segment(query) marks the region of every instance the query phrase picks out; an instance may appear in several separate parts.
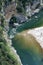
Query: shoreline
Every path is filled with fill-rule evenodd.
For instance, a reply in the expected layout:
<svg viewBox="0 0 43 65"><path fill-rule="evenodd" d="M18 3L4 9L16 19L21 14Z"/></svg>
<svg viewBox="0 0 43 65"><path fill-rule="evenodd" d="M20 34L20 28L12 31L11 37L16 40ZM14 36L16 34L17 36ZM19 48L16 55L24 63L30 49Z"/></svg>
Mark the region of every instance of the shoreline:
<svg viewBox="0 0 43 65"><path fill-rule="evenodd" d="M43 49L43 27L37 27L39 28L29 29L31 30L27 31L27 34L30 34L34 36L37 42L39 42L40 45Z"/></svg>

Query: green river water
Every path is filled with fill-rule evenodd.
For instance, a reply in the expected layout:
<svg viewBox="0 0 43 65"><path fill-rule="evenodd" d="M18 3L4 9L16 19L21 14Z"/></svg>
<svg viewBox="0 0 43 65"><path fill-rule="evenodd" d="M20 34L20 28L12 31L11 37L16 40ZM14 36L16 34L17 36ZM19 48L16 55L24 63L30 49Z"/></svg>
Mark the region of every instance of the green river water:
<svg viewBox="0 0 43 65"><path fill-rule="evenodd" d="M31 20L29 20L17 28L17 32L21 32L21 31L34 28L38 27L43 26L43 10L40 11L40 12L36 14L31 17ZM37 16L37 18L34 17Z"/></svg>
<svg viewBox="0 0 43 65"><path fill-rule="evenodd" d="M38 27L43 26L43 11L42 9L39 13L31 17L31 20L28 21L24 23L16 29L16 32L20 32L25 30L34 28ZM20 57L23 64L24 65L43 65L43 61L42 60L38 60L35 56L36 59L35 62L33 58L34 56L33 54L31 57L30 52L28 53L27 51L19 49L19 52L17 47L19 46L16 46L17 53L18 53ZM13 44L17 43L15 41L14 40ZM36 15L38 18L35 18ZM14 35L13 34L13 36L14 36ZM19 44L17 44L17 45L18 45ZM25 46L25 45L24 44L24 46ZM15 46L14 47L15 49Z"/></svg>

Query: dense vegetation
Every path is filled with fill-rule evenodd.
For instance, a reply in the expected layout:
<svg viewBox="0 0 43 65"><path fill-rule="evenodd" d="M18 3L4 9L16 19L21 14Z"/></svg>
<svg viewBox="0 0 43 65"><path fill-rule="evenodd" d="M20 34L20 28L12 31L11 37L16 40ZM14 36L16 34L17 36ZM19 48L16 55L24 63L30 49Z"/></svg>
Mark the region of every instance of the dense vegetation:
<svg viewBox="0 0 43 65"><path fill-rule="evenodd" d="M4 39L3 34L3 28L4 27L0 26L0 65L21 65L21 61L20 63L18 56L13 50L14 49L10 49L13 48L9 45L8 44L10 43L6 43L8 42Z"/></svg>
<svg viewBox="0 0 43 65"><path fill-rule="evenodd" d="M32 5L34 0L16 0L17 6L16 8L18 13L24 13L22 14L26 15L26 6L30 4L31 5Z"/></svg>
<svg viewBox="0 0 43 65"><path fill-rule="evenodd" d="M8 53L6 50L3 42L1 42L0 45L0 64L3 65L15 65L17 63L12 59L11 58L7 53Z"/></svg>

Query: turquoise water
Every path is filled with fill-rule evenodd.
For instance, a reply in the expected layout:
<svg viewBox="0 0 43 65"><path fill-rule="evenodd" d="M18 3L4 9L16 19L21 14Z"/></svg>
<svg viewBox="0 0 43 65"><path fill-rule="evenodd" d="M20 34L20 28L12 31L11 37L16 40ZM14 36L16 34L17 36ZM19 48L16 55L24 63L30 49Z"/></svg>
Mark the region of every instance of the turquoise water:
<svg viewBox="0 0 43 65"><path fill-rule="evenodd" d="M14 39L12 39L12 42L13 44L12 45L17 50L17 52L21 60L23 65L43 65L43 61L42 60L43 60L43 57L42 54L40 54L41 53L40 50L42 51L41 47L39 46L38 45L36 46L36 44L39 44L34 42L34 41L32 45L32 42L29 42L29 40L27 40L28 38L32 39L29 37L26 39L25 37L25 41L22 35L22 37L21 36L19 37L19 35L17 37L14 37ZM29 43L27 44L27 43ZM34 46L32 47L32 46ZM40 47L40 49L39 48ZM33 41L33 40L32 40ZM28 42L27 42L28 41ZM35 46L34 45L35 45ZM37 47L38 46L38 47ZM30 48L29 48L30 47ZM42 56L42 57L41 57Z"/></svg>
<svg viewBox="0 0 43 65"><path fill-rule="evenodd" d="M21 51L20 49L18 53L20 57L23 64L24 65L39 65L43 65L43 64L41 64L41 61L39 59L38 61L36 57L33 56L35 55L32 55L29 53L23 50ZM36 60L33 59L35 58Z"/></svg>

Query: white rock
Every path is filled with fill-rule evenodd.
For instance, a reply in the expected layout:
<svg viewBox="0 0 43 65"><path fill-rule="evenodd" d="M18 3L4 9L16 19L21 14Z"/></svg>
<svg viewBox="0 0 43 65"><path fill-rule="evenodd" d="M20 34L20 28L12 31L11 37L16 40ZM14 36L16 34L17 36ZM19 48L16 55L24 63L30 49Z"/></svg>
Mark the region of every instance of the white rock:
<svg viewBox="0 0 43 65"><path fill-rule="evenodd" d="M32 34L34 36L41 46L43 49L43 27L38 27L40 28L36 28L28 31L27 34Z"/></svg>

